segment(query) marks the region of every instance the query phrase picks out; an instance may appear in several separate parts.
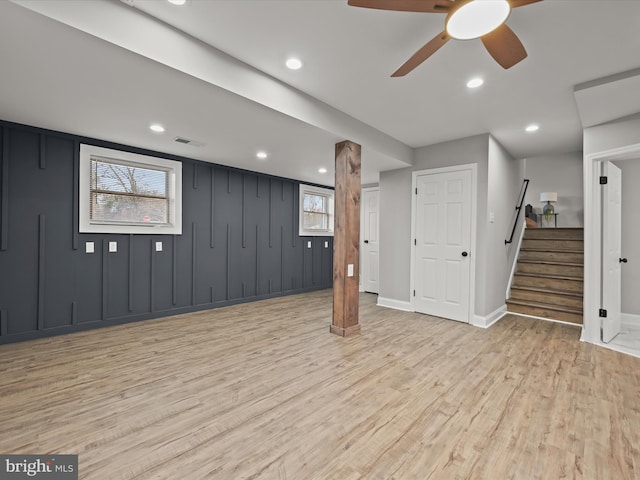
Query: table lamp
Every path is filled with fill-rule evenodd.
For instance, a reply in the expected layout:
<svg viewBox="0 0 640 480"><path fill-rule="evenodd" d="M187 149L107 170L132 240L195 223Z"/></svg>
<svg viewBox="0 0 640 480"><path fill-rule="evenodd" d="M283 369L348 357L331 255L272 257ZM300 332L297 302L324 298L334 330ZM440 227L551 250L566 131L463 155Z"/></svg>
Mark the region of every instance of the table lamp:
<svg viewBox="0 0 640 480"><path fill-rule="evenodd" d="M557 192L542 192L540 195L540 202L547 202L543 208L543 214L547 220L554 214L554 207L551 202L557 202Z"/></svg>

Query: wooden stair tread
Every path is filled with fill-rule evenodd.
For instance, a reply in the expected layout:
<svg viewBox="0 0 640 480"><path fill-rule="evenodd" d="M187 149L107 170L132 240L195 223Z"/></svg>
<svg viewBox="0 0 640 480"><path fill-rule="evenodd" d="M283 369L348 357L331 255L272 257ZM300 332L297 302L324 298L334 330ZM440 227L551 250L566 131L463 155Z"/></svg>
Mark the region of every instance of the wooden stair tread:
<svg viewBox="0 0 640 480"><path fill-rule="evenodd" d="M515 285L511 287L511 290L524 290L542 293L563 295L566 296L578 297L582 298L584 294L571 291L561 290L556 289L552 290L543 288L527 286L515 286Z"/></svg>
<svg viewBox="0 0 640 480"><path fill-rule="evenodd" d="M537 260L519 259L518 262L521 263L535 264L552 265L570 266L579 267L584 267L583 263L569 262L562 261L542 260Z"/></svg>
<svg viewBox="0 0 640 480"><path fill-rule="evenodd" d="M528 247L522 246L520 250L522 251L539 252L544 252L567 253L578 253L582 254L584 249L578 249L558 248L554 248L532 247Z"/></svg>
<svg viewBox="0 0 640 480"><path fill-rule="evenodd" d="M549 310L582 315L584 310L581 308L574 308L566 306L562 306L544 303L524 300L519 300L509 299L505 302L508 304L518 305Z"/></svg>
<svg viewBox="0 0 640 480"><path fill-rule="evenodd" d="M551 279L564 280L583 281L582 277L571 276L561 275L545 274L537 273L519 272L515 272L515 276L535 277L538 278L547 278Z"/></svg>

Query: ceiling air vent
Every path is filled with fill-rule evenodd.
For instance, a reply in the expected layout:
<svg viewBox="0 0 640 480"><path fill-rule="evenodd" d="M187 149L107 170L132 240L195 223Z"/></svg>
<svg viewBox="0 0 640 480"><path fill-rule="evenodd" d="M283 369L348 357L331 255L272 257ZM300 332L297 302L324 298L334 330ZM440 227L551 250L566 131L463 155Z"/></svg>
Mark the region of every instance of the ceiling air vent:
<svg viewBox="0 0 640 480"><path fill-rule="evenodd" d="M182 137L175 137L174 140L177 143L194 146L202 146L205 144L204 143L196 141Z"/></svg>

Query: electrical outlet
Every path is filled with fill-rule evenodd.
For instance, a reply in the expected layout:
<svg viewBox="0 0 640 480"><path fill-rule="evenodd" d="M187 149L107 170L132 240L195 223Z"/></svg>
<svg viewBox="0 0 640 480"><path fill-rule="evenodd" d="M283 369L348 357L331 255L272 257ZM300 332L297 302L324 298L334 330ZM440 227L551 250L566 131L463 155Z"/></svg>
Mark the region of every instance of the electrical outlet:
<svg viewBox="0 0 640 480"><path fill-rule="evenodd" d="M160 241L156 242L155 243L155 250L156 252L160 252L163 251L163 243Z"/></svg>
<svg viewBox="0 0 640 480"><path fill-rule="evenodd" d="M352 264L348 264L347 275L349 277L353 277L354 275L354 265Z"/></svg>
<svg viewBox="0 0 640 480"><path fill-rule="evenodd" d="M117 252L117 242L113 241L110 241L108 245L109 251L110 253L114 253Z"/></svg>
<svg viewBox="0 0 640 480"><path fill-rule="evenodd" d="M310 249L312 248L312 243L313 242L309 241L307 243L307 248Z"/></svg>
<svg viewBox="0 0 640 480"><path fill-rule="evenodd" d="M95 246L94 242L86 242L85 247L86 254L87 253L94 253L95 251Z"/></svg>
<svg viewBox="0 0 640 480"><path fill-rule="evenodd" d="M330 242L326 241L324 243L324 248L328 248L329 247L329 243Z"/></svg>

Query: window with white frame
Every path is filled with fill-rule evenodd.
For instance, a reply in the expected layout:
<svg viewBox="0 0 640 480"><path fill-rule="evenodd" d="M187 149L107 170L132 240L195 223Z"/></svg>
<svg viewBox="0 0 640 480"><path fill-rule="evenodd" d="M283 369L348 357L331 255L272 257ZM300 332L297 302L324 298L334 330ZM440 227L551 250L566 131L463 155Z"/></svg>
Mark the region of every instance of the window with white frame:
<svg viewBox="0 0 640 480"><path fill-rule="evenodd" d="M333 236L334 228L334 191L330 189L301 184L300 189L299 214L299 236Z"/></svg>
<svg viewBox="0 0 640 480"><path fill-rule="evenodd" d="M80 150L80 219L79 224L81 233L182 234L181 210L181 162L82 144Z"/></svg>

